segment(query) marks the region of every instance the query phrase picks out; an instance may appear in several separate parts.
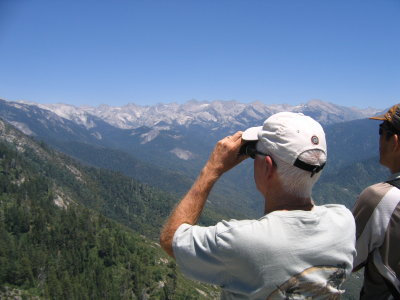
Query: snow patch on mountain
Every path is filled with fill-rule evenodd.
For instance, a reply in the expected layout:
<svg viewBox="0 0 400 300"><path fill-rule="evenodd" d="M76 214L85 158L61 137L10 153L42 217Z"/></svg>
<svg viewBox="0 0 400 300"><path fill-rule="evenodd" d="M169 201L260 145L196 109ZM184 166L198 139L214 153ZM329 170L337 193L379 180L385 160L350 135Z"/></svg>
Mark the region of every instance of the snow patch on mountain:
<svg viewBox="0 0 400 300"><path fill-rule="evenodd" d="M141 139L141 144L145 144L150 142L156 138L159 135L160 131L158 130L152 130L148 132L140 135Z"/></svg>
<svg viewBox="0 0 400 300"><path fill-rule="evenodd" d="M25 124L20 122L14 121L10 121L9 123L11 124L19 130L25 134L29 136L35 136L36 134Z"/></svg>
<svg viewBox="0 0 400 300"><path fill-rule="evenodd" d="M191 152L190 151L179 148L175 148L170 151L170 152L177 156L180 159L185 160L189 160L195 158L195 155Z"/></svg>
<svg viewBox="0 0 400 300"><path fill-rule="evenodd" d="M90 134L95 137L97 140L101 140L103 138L101 134L98 132L94 132Z"/></svg>
<svg viewBox="0 0 400 300"><path fill-rule="evenodd" d="M145 144L150 142L156 138L161 132L162 131L166 131L170 130L170 127L168 126L157 126L151 129L147 132L140 134L141 142L141 144Z"/></svg>
<svg viewBox="0 0 400 300"><path fill-rule="evenodd" d="M91 115L81 108L76 107L72 105L64 104L37 104L38 107L52 112L62 118L72 121L77 124L83 126L87 129L90 129L96 127L96 123L92 120Z"/></svg>

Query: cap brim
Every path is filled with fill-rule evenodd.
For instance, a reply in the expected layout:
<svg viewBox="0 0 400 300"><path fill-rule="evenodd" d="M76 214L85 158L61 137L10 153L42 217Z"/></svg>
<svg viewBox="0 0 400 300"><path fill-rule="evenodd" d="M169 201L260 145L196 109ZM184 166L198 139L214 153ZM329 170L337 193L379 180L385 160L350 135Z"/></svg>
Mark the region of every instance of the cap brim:
<svg viewBox="0 0 400 300"><path fill-rule="evenodd" d="M254 141L258 140L258 133L262 130L262 126L258 126L260 127L252 127L245 130L242 135L242 139L246 141Z"/></svg>
<svg viewBox="0 0 400 300"><path fill-rule="evenodd" d="M372 117L369 117L369 119L377 120L381 120L383 121L387 120L386 115L387 114L383 114L381 115L376 116Z"/></svg>

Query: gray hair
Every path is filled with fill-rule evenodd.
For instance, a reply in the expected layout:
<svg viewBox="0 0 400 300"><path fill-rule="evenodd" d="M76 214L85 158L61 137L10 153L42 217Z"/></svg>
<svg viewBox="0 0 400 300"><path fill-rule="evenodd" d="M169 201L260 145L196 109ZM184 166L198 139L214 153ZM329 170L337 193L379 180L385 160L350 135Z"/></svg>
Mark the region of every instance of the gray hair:
<svg viewBox="0 0 400 300"><path fill-rule="evenodd" d="M303 170L284 161L271 154L267 152L268 155L271 156L276 165L278 175L281 180L282 188L289 194L297 197L306 198L311 197L312 188L319 178L320 178L322 170L311 177L311 172ZM300 154L298 158L302 161L309 164L314 165L321 165L325 163L327 158L326 154L322 150L316 149L311 149L313 150L308 150ZM257 148L262 148L262 146L257 145Z"/></svg>

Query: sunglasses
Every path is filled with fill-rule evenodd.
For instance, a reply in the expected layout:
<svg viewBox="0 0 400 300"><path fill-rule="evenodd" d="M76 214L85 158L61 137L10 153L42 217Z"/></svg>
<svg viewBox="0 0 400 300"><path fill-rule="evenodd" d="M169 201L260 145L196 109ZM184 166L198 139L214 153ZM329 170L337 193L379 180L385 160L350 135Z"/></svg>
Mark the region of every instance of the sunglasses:
<svg viewBox="0 0 400 300"><path fill-rule="evenodd" d="M255 158L257 154L260 155L264 156L268 156L268 155L259 151L255 150L253 152L249 153L250 158L255 159Z"/></svg>
<svg viewBox="0 0 400 300"><path fill-rule="evenodd" d="M394 128L394 127L387 123L383 123L379 125L379 135L382 135L384 131L391 135L398 134L400 133Z"/></svg>

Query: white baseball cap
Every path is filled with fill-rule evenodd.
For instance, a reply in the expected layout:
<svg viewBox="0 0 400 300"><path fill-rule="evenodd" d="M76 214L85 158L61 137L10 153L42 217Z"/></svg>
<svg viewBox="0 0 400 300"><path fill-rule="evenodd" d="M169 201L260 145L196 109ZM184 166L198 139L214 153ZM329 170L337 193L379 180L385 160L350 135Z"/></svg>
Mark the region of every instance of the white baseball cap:
<svg viewBox="0 0 400 300"><path fill-rule="evenodd" d="M313 173L317 173L323 168L324 164L320 166L316 166L303 162L298 159L299 155L308 150L317 149L322 151L327 155L327 150L324 130L320 124L312 118L301 113L285 112L281 112L273 115L266 119L263 126L249 128L243 132L242 139L246 141L258 141L257 146L258 150L272 155L290 164Z"/></svg>

